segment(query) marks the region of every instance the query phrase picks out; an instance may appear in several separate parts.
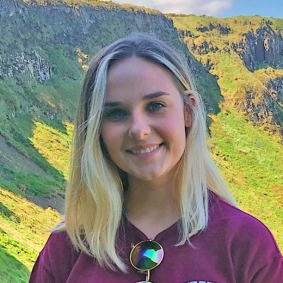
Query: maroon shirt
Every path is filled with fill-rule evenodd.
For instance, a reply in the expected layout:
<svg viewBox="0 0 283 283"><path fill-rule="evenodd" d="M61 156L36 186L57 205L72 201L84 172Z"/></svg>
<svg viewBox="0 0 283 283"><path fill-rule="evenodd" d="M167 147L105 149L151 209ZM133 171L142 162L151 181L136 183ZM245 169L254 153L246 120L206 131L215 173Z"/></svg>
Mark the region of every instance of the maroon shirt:
<svg viewBox="0 0 283 283"><path fill-rule="evenodd" d="M188 244L180 246L175 246L178 240L178 222L156 236L155 240L163 246L165 254L162 263L155 269L151 271L150 281L157 283L283 283L283 258L273 237L268 229L260 221L222 201L214 196L209 211L209 223L206 229L191 238L193 247ZM74 250L66 233L52 233L37 260L30 277L29 283L133 283L145 280L145 276L136 272L130 265L128 260L131 246L147 238L143 233L124 218L125 239L119 245L122 256L129 267L128 275L118 271L110 271L99 266L94 259L83 253L78 253Z"/></svg>

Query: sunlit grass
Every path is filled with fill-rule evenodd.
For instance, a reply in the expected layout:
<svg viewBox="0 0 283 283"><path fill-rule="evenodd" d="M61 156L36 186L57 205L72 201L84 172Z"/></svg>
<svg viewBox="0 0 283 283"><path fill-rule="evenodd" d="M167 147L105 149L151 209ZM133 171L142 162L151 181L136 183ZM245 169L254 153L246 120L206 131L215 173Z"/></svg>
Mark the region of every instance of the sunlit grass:
<svg viewBox="0 0 283 283"><path fill-rule="evenodd" d="M60 221L60 215L52 209L43 209L25 199L25 193L18 188L25 187L28 193L44 198L58 192L63 193L64 182L68 176L68 168L72 130L72 124L59 120L72 120L76 102L79 95L82 77L81 62L77 60L78 54L71 48L58 47L42 50L43 54L54 66L55 73L51 81L39 85L27 74L16 78L16 85L13 78L6 78L1 86L0 117L1 129L10 145L39 168L42 172L22 172L23 162L14 161L14 168L3 167L3 173L9 178L0 178L0 238L0 281L6 283L26 283L31 269L38 253L42 248L49 234L47 230ZM220 19L190 15L185 17L173 17L174 24L179 29L192 32L194 37L188 35L184 38L189 47L208 43L210 51L206 54L193 54L205 67L208 62L211 66L208 74L214 80L204 80L202 75L197 79L201 82L200 91L208 100L213 101L214 108L218 109L221 100L222 111L219 115L211 117L212 123L211 127L213 156L235 195L241 208L262 220L272 231L283 251L283 180L282 144L278 143L278 137L270 135L259 128L256 128L236 111L226 111L241 100L245 101L247 90L257 94L257 98L260 102L267 81L282 76L282 70L276 70L270 67L264 62L259 63L255 72L249 72L234 49L233 43L241 42L243 33L260 28L268 20L275 30L282 33L283 21L278 19L266 19L259 17L239 17L228 19ZM100 45L95 46L90 38L82 37L88 44L84 45L83 54L92 54L99 50L101 46L109 43L117 34L129 26L116 22L115 36L104 33L103 27L108 26L108 21L102 22L97 27L105 35L98 40ZM123 5L124 10L160 14L145 8L134 8L130 5ZM83 5L91 3L95 6L103 4L90 0L75 1ZM106 0L104 7L117 9L118 5ZM71 0L57 0L53 3L61 3L74 4ZM42 41L50 31L43 29L41 35ZM221 33L221 27L231 29L227 34ZM3 42L12 46L9 36ZM2 123L8 115L11 123ZM45 0L37 0L38 3L45 4ZM27 29L24 36L30 36ZM60 28L55 26L54 31ZM220 99L222 94L225 100Z"/></svg>
<svg viewBox="0 0 283 283"><path fill-rule="evenodd" d="M26 282L35 260L47 239L49 234L48 230L61 221L61 217L58 212L50 208L44 209L25 199L25 198L15 194L3 188L0 188L0 201L1 205L0 210L0 276L1 282L9 282L13 283L22 282Z"/></svg>
<svg viewBox="0 0 283 283"><path fill-rule="evenodd" d="M34 121L35 126L33 130L33 134L30 140L33 145L44 158L55 168L62 173L66 180L68 174L68 168L70 152L73 125L68 122L64 122L66 129L65 133L46 124L41 121Z"/></svg>
<svg viewBox="0 0 283 283"><path fill-rule="evenodd" d="M213 156L235 195L241 208L255 216L265 223L272 231L282 250L283 250L283 237L282 233L283 221L283 161L282 157L283 147L277 138L255 127L234 111L227 112L223 111L217 116L212 117L213 121L210 128L212 136L211 141Z"/></svg>

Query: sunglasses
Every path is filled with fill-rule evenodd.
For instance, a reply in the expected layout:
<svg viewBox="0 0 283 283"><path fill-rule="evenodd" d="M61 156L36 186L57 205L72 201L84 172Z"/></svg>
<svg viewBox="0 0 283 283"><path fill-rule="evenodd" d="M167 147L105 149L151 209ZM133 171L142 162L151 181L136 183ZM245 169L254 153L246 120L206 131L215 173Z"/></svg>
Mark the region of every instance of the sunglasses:
<svg viewBox="0 0 283 283"><path fill-rule="evenodd" d="M153 283L149 281L150 279L150 270L154 269L155 268L162 262L164 255L164 250L162 246L158 243L155 241L149 240L145 240L147 241L142 241L135 245L132 249L130 253L130 262L133 267L140 272L146 274L146 281L140 281L135 283Z"/></svg>

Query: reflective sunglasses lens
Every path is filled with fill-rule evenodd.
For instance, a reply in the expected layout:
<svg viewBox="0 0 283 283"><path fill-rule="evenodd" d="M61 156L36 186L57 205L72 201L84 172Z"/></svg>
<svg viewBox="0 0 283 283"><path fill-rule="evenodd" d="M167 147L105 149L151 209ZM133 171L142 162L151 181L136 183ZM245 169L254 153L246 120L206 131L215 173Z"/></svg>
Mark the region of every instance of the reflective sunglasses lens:
<svg viewBox="0 0 283 283"><path fill-rule="evenodd" d="M154 241L143 241L145 242L138 243L133 249L130 256L131 262L134 267L142 271L150 270L154 268L160 264L163 258L164 254L164 253L163 249L161 245Z"/></svg>

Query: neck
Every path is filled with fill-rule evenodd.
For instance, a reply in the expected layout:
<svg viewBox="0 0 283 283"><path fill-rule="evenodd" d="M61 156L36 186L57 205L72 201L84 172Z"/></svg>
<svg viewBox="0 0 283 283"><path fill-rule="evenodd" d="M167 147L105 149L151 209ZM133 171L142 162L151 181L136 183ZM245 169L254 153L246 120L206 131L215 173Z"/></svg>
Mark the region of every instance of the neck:
<svg viewBox="0 0 283 283"><path fill-rule="evenodd" d="M132 180L129 180L129 190L125 198L125 206L128 219L149 238L154 239L157 234L174 224L180 217L178 210L178 206L175 200L173 181L168 182L144 182Z"/></svg>

